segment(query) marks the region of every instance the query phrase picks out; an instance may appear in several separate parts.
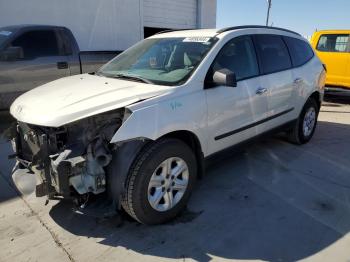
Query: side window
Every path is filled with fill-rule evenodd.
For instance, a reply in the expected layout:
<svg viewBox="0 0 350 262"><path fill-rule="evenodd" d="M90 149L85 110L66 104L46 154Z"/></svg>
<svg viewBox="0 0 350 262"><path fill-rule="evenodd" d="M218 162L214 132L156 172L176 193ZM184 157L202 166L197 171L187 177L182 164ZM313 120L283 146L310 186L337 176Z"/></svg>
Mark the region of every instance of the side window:
<svg viewBox="0 0 350 262"><path fill-rule="evenodd" d="M255 37L256 45L261 66L262 73L265 74L272 73L285 70L291 68L291 62L289 54L286 46L281 36L275 35L256 35Z"/></svg>
<svg viewBox="0 0 350 262"><path fill-rule="evenodd" d="M319 40L316 48L318 51L329 52L346 52L349 40L349 35L341 34L330 34L326 35L322 35Z"/></svg>
<svg viewBox="0 0 350 262"><path fill-rule="evenodd" d="M15 39L11 44L11 46L20 47L24 50L23 51L24 59L33 59L38 57L55 56L59 56L60 54L56 36L55 32L52 30L39 30L37 31L31 31L24 33Z"/></svg>
<svg viewBox="0 0 350 262"><path fill-rule="evenodd" d="M258 65L253 43L251 37L247 36L244 36L235 38L227 43L220 51L213 63L211 67L211 73L224 68L228 69L235 73L237 80L245 79L251 77L257 76L259 73Z"/></svg>
<svg viewBox="0 0 350 262"><path fill-rule="evenodd" d="M302 65L309 61L314 55L313 51L309 44L306 42L299 39L294 38L290 37L283 37L287 45L291 55L292 61L293 66L297 67Z"/></svg>
<svg viewBox="0 0 350 262"><path fill-rule="evenodd" d="M61 29L60 28L59 33L61 39L61 43L62 47L61 47L63 55L72 55L73 52L71 44L71 40L68 34L70 33L63 29Z"/></svg>

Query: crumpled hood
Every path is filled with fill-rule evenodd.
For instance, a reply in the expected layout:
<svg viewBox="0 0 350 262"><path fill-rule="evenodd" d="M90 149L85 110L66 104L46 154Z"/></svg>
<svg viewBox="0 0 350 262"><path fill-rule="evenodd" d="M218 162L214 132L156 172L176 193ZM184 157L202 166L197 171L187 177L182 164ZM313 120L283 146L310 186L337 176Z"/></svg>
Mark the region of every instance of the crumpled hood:
<svg viewBox="0 0 350 262"><path fill-rule="evenodd" d="M18 97L11 106L10 113L19 121L31 124L44 126L57 127L83 118L126 106L139 101L165 93L170 89L165 86L161 86L117 79L108 78L94 75L84 74L63 78L46 84L36 88Z"/></svg>

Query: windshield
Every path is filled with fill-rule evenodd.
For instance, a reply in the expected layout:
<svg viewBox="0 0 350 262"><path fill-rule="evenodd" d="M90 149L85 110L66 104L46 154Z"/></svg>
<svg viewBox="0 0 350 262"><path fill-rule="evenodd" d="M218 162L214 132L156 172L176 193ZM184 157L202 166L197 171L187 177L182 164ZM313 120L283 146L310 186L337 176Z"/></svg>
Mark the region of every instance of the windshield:
<svg viewBox="0 0 350 262"><path fill-rule="evenodd" d="M0 48L5 42L5 40L6 42L8 38L9 39L13 32L10 31L5 28L0 28Z"/></svg>
<svg viewBox="0 0 350 262"><path fill-rule="evenodd" d="M186 38L156 38L146 39L137 44L124 52L111 61L100 69L96 74L110 77L140 80L147 83L151 83L163 85L176 85L184 83L189 77L218 39L207 37L188 37Z"/></svg>

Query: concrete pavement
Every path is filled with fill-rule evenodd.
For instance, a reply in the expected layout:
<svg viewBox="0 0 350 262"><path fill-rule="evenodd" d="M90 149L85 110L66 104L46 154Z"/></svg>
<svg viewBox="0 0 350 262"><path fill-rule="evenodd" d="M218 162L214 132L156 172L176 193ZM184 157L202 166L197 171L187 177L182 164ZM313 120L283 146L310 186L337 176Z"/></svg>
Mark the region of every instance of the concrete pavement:
<svg viewBox="0 0 350 262"><path fill-rule="evenodd" d="M0 141L0 261L96 261L161 261L169 259L207 261L213 259L288 261L302 260L311 261L350 261L350 164L349 160L350 146L350 104L325 103L321 111L318 128L312 141L308 144L301 147L290 144L279 138L271 138L252 145L239 152L228 154L208 168L206 176L199 181L186 211L172 223L152 227L141 225L123 216L118 216L108 219L100 219L72 213L72 203L51 201L46 207L43 198L36 198L32 195L19 197L12 185L9 176L13 164L5 157L11 152L9 143Z"/></svg>

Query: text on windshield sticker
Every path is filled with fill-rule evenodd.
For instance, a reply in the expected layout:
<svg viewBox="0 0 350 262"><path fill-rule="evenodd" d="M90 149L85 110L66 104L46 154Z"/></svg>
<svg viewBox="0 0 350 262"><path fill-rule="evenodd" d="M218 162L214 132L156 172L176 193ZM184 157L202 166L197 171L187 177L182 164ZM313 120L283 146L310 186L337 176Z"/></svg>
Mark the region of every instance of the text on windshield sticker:
<svg viewBox="0 0 350 262"><path fill-rule="evenodd" d="M210 37L188 37L184 39L183 42L197 42L201 43L208 42L210 39Z"/></svg>

